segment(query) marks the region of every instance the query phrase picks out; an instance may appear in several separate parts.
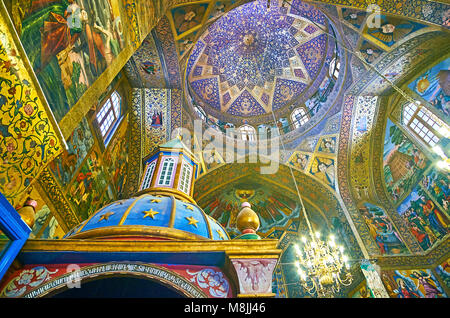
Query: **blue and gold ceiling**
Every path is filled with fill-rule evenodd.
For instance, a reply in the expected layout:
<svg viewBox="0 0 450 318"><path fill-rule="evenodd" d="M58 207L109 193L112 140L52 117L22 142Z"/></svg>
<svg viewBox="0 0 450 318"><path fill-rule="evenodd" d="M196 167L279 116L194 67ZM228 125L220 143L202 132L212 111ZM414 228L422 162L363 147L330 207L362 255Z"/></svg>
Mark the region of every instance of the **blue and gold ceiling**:
<svg viewBox="0 0 450 318"><path fill-rule="evenodd" d="M192 96L197 104L201 105L206 111L223 120L233 122L233 117L248 117L265 115L291 104L304 94L307 87L324 78L318 76L322 68L328 64L327 53L330 42L324 31L329 26L325 15L312 6L300 3L295 7L283 7L274 2L268 9L266 1L254 1L231 10L216 21L200 36L187 62L186 77ZM308 92L308 98L315 92Z"/></svg>

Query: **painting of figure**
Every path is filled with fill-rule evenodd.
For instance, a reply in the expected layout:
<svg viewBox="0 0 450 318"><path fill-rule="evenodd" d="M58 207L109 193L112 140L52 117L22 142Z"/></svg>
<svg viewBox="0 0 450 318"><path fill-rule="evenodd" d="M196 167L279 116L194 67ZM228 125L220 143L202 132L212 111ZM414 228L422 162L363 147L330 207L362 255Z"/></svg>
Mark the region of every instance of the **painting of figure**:
<svg viewBox="0 0 450 318"><path fill-rule="evenodd" d="M450 58L447 59L426 71L408 85L408 87L432 105L441 114L443 119L450 120Z"/></svg>
<svg viewBox="0 0 450 318"><path fill-rule="evenodd" d="M336 147L336 137L334 136L330 137L324 137L320 140L318 150L320 152L331 153L335 153Z"/></svg>
<svg viewBox="0 0 450 318"><path fill-rule="evenodd" d="M67 197L76 209L82 219L86 219L96 206L100 200L102 195L105 190L107 183L106 175L103 167L101 163L100 151L95 147L77 173L75 178L68 190Z"/></svg>
<svg viewBox="0 0 450 318"><path fill-rule="evenodd" d="M429 269L415 269L411 270L402 270L386 271L382 273L382 279L390 296L394 298L443 298L447 296L437 280L433 275Z"/></svg>
<svg viewBox="0 0 450 318"><path fill-rule="evenodd" d="M300 170L302 170L306 169L310 156L311 155L303 153L297 152L295 152L288 161L289 164Z"/></svg>
<svg viewBox="0 0 450 318"><path fill-rule="evenodd" d="M449 258L441 264L435 269L437 273L441 279L447 287L448 288L450 288L450 258Z"/></svg>
<svg viewBox="0 0 450 318"><path fill-rule="evenodd" d="M114 138L110 143L104 157L105 166L114 185L119 199L122 196L127 175L128 159L128 146L129 144L127 136L128 120L129 119L125 118L120 127L118 132Z"/></svg>
<svg viewBox="0 0 450 318"><path fill-rule="evenodd" d="M423 178L421 184L425 190L429 193L433 200L438 203L445 213L449 216L450 212L450 179L449 174L443 173L442 171L435 169L431 169Z"/></svg>
<svg viewBox="0 0 450 318"><path fill-rule="evenodd" d="M421 187L416 186L396 210L402 217L421 246L425 250L431 247L437 241L445 236L450 231L449 227L450 223L449 219L436 205L424 191Z"/></svg>
<svg viewBox="0 0 450 318"><path fill-rule="evenodd" d="M68 150L64 150L61 155L51 162L49 166L52 172L63 188L64 188L69 184L77 170L80 166L94 143L94 140L86 118L83 119L67 140Z"/></svg>
<svg viewBox="0 0 450 318"><path fill-rule="evenodd" d="M335 187L335 160L330 158L314 157L310 170L310 173L317 178L323 183L333 188Z"/></svg>
<svg viewBox="0 0 450 318"><path fill-rule="evenodd" d="M22 11L18 10L11 11L16 27L20 24L20 39L56 119L60 121L80 98L86 90L113 61L124 47L123 29L117 0L31 0L29 6L24 6Z"/></svg>
<svg viewBox="0 0 450 318"><path fill-rule="evenodd" d="M429 163L428 159L424 155L403 133L399 128L388 119L386 130L384 148L383 161L385 182L387 190L391 198L394 203L399 202L409 191L413 187L418 183Z"/></svg>
<svg viewBox="0 0 450 318"><path fill-rule="evenodd" d="M364 219L369 229L370 234L378 246L382 255L388 254L389 255L407 252L407 249L390 219L380 207L369 203L365 203L358 209Z"/></svg>

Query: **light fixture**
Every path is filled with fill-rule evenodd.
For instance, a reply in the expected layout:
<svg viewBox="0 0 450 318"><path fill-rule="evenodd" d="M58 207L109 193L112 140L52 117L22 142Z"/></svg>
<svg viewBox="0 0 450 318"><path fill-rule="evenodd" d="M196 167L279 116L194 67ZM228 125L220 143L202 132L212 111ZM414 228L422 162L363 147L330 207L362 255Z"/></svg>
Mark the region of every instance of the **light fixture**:
<svg viewBox="0 0 450 318"><path fill-rule="evenodd" d="M294 245L298 260L295 263L301 284L309 294L321 297L332 297L335 293L340 291L343 286L349 286L353 280L352 276L349 271L350 267L348 258L344 253L344 248L336 243L334 235L330 235L327 244L320 239L321 235L318 231L313 236L311 231L311 240L309 241L304 237L301 239L303 243L301 247Z"/></svg>

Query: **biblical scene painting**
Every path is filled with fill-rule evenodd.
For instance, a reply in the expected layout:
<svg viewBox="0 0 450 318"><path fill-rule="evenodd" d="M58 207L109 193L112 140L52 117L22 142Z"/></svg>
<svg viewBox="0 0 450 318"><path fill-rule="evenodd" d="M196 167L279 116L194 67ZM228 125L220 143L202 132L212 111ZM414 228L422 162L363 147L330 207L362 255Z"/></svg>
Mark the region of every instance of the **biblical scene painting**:
<svg viewBox="0 0 450 318"><path fill-rule="evenodd" d="M441 118L448 122L450 121L450 57L430 69L429 69L408 85L408 87L432 105L438 113L442 115Z"/></svg>
<svg viewBox="0 0 450 318"><path fill-rule="evenodd" d="M323 183L329 186L334 189L335 187L335 160L330 158L326 158L318 156L313 159L310 170L310 173L318 179Z"/></svg>
<svg viewBox="0 0 450 318"><path fill-rule="evenodd" d="M23 1L13 1L10 12L22 43L54 115L57 121L60 121L80 98L86 90L113 61L124 47L124 37L118 0L33 0Z"/></svg>
<svg viewBox="0 0 450 318"><path fill-rule="evenodd" d="M390 297L395 298L443 298L447 296L440 284L429 269L415 269L411 270L399 270L383 272L381 276Z"/></svg>
<svg viewBox="0 0 450 318"><path fill-rule="evenodd" d="M449 258L437 267L435 270L441 280L445 285L448 288L450 288L450 258Z"/></svg>
<svg viewBox="0 0 450 318"><path fill-rule="evenodd" d="M126 182L128 161L128 156L129 142L127 132L128 124L128 120L126 117L121 124L119 130L114 138L108 146L107 152L104 157L105 166L108 172L113 183L118 197L120 198L123 193L124 187Z"/></svg>
<svg viewBox="0 0 450 318"><path fill-rule="evenodd" d="M290 158L289 159L287 163L298 169L303 171L304 170L306 169L309 159L311 156L310 154L299 152L294 152Z"/></svg>
<svg viewBox="0 0 450 318"><path fill-rule="evenodd" d="M420 245L424 250L428 249L447 234L450 232L449 226L450 224L450 219L430 198L421 187L416 186L396 210L401 216L409 227L412 233L416 238Z"/></svg>
<svg viewBox="0 0 450 318"><path fill-rule="evenodd" d="M94 143L94 139L87 120L83 118L79 125L75 129L67 140L68 150L64 150L62 154L50 163L49 167L56 178L64 189L69 184L77 170L81 165Z"/></svg>
<svg viewBox="0 0 450 318"><path fill-rule="evenodd" d="M450 214L450 178L449 174L437 169L432 169L427 173L425 174L420 184L427 192L433 200L435 202L440 206L445 213Z"/></svg>
<svg viewBox="0 0 450 318"><path fill-rule="evenodd" d="M101 164L101 157L99 149L94 148L81 167L77 174L75 179L69 188L67 195L68 200L72 203L73 207L77 209L81 218L86 219L91 213L95 211L100 202L102 194L106 190L107 182L106 175L103 167Z"/></svg>
<svg viewBox="0 0 450 318"><path fill-rule="evenodd" d="M410 189L416 185L420 179L429 162L425 155L407 138L399 128L388 119L385 136L383 160L384 174L385 182L387 190L391 199L394 203L398 203L408 193Z"/></svg>
<svg viewBox="0 0 450 318"><path fill-rule="evenodd" d="M322 137L320 141L319 140L319 145L317 150L320 152L329 153L335 153L336 151L336 144L337 146L336 140L336 136L333 136L329 137Z"/></svg>
<svg viewBox="0 0 450 318"><path fill-rule="evenodd" d="M253 182L247 182L243 181L225 187L218 196L215 196L205 201L204 210L207 214L214 218L225 227L230 236L233 237L239 234L236 228L236 218L241 209L242 202L249 202L253 210L258 214L260 221L260 227L258 232L261 236L265 236L272 228L278 226L282 227L287 225L289 221L299 216L299 209L297 205L294 201L279 193L274 192L270 186L265 185Z"/></svg>
<svg viewBox="0 0 450 318"><path fill-rule="evenodd" d="M382 255L388 254L388 255L404 253L408 251L401 238L389 217L386 214L380 207L369 203L365 203L358 209L364 219L371 235L379 248Z"/></svg>

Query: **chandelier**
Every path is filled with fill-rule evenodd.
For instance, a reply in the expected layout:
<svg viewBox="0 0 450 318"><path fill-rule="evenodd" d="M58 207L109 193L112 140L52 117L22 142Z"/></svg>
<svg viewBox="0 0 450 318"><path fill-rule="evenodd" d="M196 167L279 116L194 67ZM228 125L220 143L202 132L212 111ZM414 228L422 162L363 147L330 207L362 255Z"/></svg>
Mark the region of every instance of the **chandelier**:
<svg viewBox="0 0 450 318"><path fill-rule="evenodd" d="M302 237L302 249L298 245L294 245L298 259L295 263L302 285L310 295L317 294L318 297L332 297L334 293L339 292L342 286L348 286L352 283L353 279L351 275L348 271L350 268L348 261L348 257L344 254L344 247L336 245L334 235L330 235L329 241L326 243L320 239L320 233L316 232L315 236L311 234L311 240L307 241L306 237Z"/></svg>

